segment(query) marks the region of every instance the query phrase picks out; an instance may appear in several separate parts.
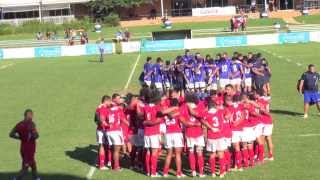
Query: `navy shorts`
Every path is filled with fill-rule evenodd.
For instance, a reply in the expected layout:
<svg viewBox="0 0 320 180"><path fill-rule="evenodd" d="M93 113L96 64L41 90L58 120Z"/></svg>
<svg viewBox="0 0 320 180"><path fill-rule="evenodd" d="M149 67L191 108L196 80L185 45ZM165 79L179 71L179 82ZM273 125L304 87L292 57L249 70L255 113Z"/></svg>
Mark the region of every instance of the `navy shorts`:
<svg viewBox="0 0 320 180"><path fill-rule="evenodd" d="M304 94L304 103L314 104L315 103L320 103L320 92L309 91L305 91Z"/></svg>

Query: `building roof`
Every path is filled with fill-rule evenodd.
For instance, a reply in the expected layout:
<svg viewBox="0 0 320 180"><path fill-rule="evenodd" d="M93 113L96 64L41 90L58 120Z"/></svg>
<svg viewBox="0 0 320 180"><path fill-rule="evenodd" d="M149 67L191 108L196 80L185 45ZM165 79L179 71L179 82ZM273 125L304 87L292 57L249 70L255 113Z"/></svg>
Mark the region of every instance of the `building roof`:
<svg viewBox="0 0 320 180"><path fill-rule="evenodd" d="M83 3L91 1L89 0L0 0L0 7L15 7L32 6L39 5L40 3L40 2L44 5L61 4L79 3Z"/></svg>

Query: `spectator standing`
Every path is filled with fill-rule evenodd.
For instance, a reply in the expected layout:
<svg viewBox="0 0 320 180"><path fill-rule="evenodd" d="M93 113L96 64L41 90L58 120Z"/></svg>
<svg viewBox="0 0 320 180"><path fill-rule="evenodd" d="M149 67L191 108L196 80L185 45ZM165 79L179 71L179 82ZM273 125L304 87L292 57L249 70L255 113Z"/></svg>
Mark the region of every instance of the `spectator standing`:
<svg viewBox="0 0 320 180"><path fill-rule="evenodd" d="M316 104L317 107L320 115L320 94L318 85L320 78L320 77L319 73L316 72L316 68L315 65L311 64L308 67L308 71L304 72L301 77L299 87L299 93L304 95L304 114L303 118L305 119L308 118L308 113L310 104L311 105Z"/></svg>
<svg viewBox="0 0 320 180"><path fill-rule="evenodd" d="M100 63L103 63L104 61L104 57L103 56L105 49L104 44L104 40L102 37L98 46L100 54Z"/></svg>

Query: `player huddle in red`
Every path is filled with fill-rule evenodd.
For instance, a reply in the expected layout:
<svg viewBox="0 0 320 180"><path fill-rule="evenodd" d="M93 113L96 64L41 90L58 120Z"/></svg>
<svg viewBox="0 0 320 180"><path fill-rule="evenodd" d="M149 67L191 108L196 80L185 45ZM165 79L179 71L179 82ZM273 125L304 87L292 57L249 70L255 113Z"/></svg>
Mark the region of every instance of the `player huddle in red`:
<svg viewBox="0 0 320 180"><path fill-rule="evenodd" d="M158 171L160 170L163 177L167 177L171 168L175 167L175 173L178 178L184 177L186 172L191 176L205 177L205 175L224 177L230 170L241 171L262 163L266 160L273 161L272 131L273 127L272 118L269 112L269 97L265 97L261 91L253 91L249 93L239 93L229 84L222 90L212 90L206 98L198 98L195 93L187 93L182 96L179 90L170 90L162 95L155 89L144 87L140 90L140 96L129 94L123 98L117 93L111 97L103 96L101 104L97 107L95 119L97 126L97 140L99 145L98 162L99 169L108 169L107 165L115 171L120 171L120 151L130 160L130 168L144 172L147 176L160 177ZM165 156L163 167L158 167L159 156ZM206 172L204 166L208 164L210 171ZM265 143L268 148L268 154L265 156ZM173 158L176 166L171 166ZM187 161L182 163L183 159Z"/></svg>

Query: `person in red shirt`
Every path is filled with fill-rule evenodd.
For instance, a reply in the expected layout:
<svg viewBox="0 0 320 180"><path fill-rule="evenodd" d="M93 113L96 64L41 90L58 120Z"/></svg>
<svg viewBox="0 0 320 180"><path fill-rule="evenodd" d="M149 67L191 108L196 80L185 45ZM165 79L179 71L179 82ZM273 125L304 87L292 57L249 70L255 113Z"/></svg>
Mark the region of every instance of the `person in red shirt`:
<svg viewBox="0 0 320 180"><path fill-rule="evenodd" d="M241 152L240 145L242 141L242 135L244 116L244 110L243 105L239 102L240 98L239 96L234 96L233 98L229 97L227 97L225 101L226 105L226 107L230 113L231 123L232 136L231 140L234 151L235 167L238 171L242 171Z"/></svg>
<svg viewBox="0 0 320 180"><path fill-rule="evenodd" d="M118 94L113 94L112 97L112 105L108 108L109 112L106 120L107 124L107 127L106 132L109 146L113 146L112 151L113 155L113 170L117 171L121 171L119 160L120 152L122 145L123 147L124 141L123 134L121 128L121 123L126 123L124 124L129 125L126 119L124 112L122 108L119 104L120 100L119 101L120 97Z"/></svg>
<svg viewBox="0 0 320 180"><path fill-rule="evenodd" d="M39 137L39 135L37 131L35 123L33 121L33 112L31 109L27 109L24 113L24 120L20 121L11 131L9 135L11 138L16 139L21 141L20 149L20 153L22 158L22 168L15 179L19 180L23 178L27 172L29 167L31 167L32 171L32 175L34 179L39 180L40 180L39 176L38 175L36 163L35 159L36 145L36 141Z"/></svg>
<svg viewBox="0 0 320 180"><path fill-rule="evenodd" d="M144 147L146 152L145 153L145 167L147 175L148 176L154 177L158 177L157 168L158 153L159 151L161 138L160 135L160 123L162 122L162 118L159 116L162 116L161 111L160 104L159 106L160 99L155 96L151 95L151 93L147 93L149 94L144 97L146 104L144 105L142 115L144 119L143 123L144 127Z"/></svg>
<svg viewBox="0 0 320 180"><path fill-rule="evenodd" d="M204 167L203 148L205 145L200 119L202 118L202 114L200 113L204 111L198 107L197 106L197 97L193 94L190 94L186 95L186 103L181 106L180 108L180 112L181 114L180 119L181 123L185 126L185 133L187 145L188 149L189 149L188 156L192 177L196 176L196 164L198 164L199 172L199 176L201 177L205 177L204 172ZM197 156L197 162L196 160L195 153Z"/></svg>
<svg viewBox="0 0 320 180"><path fill-rule="evenodd" d="M170 169L171 160L173 156L173 149L175 154L174 153L176 164L176 171L177 169L176 176L179 178L186 176L182 173L182 168L181 155L184 145L184 141L182 131L182 129L179 116L180 115L178 107L179 107L179 100L176 98L172 98L174 99L170 99L170 107L176 107L176 111L171 112L173 113L173 114L165 116L166 131L165 138L165 147L167 150L167 154L163 171L163 175L164 177L168 177L169 167Z"/></svg>
<svg viewBox="0 0 320 180"><path fill-rule="evenodd" d="M273 126L272 117L270 113L270 109L269 98L265 96L262 96L262 94L256 93L255 93L258 103L260 107L262 124L263 126L262 131L263 141L266 140L268 148L268 157L264 159L272 161L274 160L273 153L273 149L272 134Z"/></svg>
<svg viewBox="0 0 320 180"><path fill-rule="evenodd" d="M224 116L223 111L216 108L216 104L211 100L212 99L208 100L208 110L205 114L202 123L206 126L207 130L207 137L206 150L211 153L209 159L209 165L210 163L212 177L216 176L215 172L216 170L215 164L216 156L219 158L220 171L219 175L221 178L224 177L224 166L225 168L224 159L224 152L227 148L225 142L223 132L223 122Z"/></svg>
<svg viewBox="0 0 320 180"><path fill-rule="evenodd" d="M259 121L259 117L260 115L256 108L256 103L253 101L249 99L248 95L244 93L244 94L241 95L241 99L244 107L245 117L245 119L243 129L243 140L242 138L243 144L242 154L243 156L244 168L247 168L248 166L253 167L254 165L254 151L253 142L254 142L256 138L255 131L255 127Z"/></svg>
<svg viewBox="0 0 320 180"><path fill-rule="evenodd" d="M127 146L128 150L130 153L130 159L131 165L130 163L131 168L138 168L142 166L144 162L139 162L136 167L136 163L137 157L139 157L142 152L141 145L137 142L139 141L137 135L140 122L141 123L137 113L138 99L138 97L134 95L130 95L132 96L127 96L128 98L128 105L125 110L126 118L130 126L126 126L123 122L122 124L122 129L124 129L123 127L128 127L127 134L128 139Z"/></svg>
<svg viewBox="0 0 320 180"><path fill-rule="evenodd" d="M108 164L108 166L111 166L111 151L107 145L107 138L106 134L107 124L106 120L109 112L108 107L112 104L111 97L106 95L104 95L101 100L101 104L96 108L95 115L95 121L97 125L96 136L97 136L98 150L98 155L99 163L98 165L100 170L104 170L109 169L104 165ZM106 153L107 151L107 161L105 164L105 159Z"/></svg>

